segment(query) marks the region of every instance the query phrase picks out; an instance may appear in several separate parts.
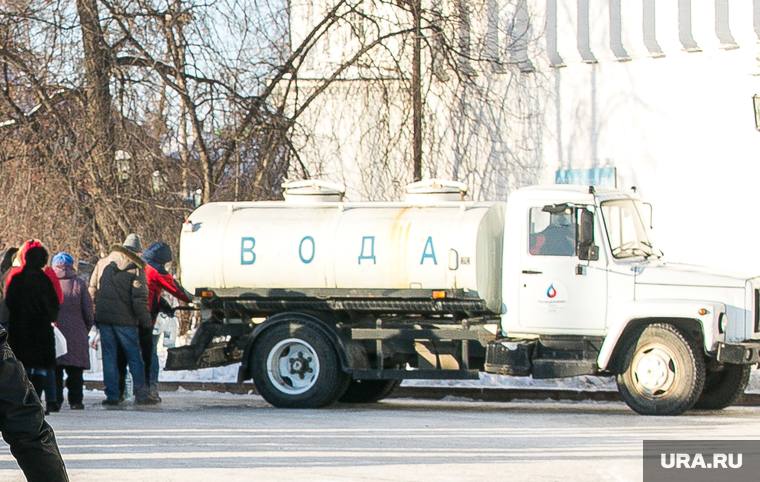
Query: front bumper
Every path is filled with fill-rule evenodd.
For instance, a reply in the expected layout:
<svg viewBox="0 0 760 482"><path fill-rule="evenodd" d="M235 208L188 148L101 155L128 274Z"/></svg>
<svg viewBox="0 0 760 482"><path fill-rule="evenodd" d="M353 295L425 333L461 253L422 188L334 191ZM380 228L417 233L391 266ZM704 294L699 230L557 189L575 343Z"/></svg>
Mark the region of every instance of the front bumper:
<svg viewBox="0 0 760 482"><path fill-rule="evenodd" d="M746 365L760 363L760 342L753 341L738 343L727 343L719 342L716 355L717 362L726 363Z"/></svg>

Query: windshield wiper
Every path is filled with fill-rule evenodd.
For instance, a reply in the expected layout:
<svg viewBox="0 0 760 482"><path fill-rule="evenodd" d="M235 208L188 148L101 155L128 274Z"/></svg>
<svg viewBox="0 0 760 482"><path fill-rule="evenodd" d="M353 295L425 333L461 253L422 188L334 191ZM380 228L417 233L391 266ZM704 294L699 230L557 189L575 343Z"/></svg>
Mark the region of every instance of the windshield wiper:
<svg viewBox="0 0 760 482"><path fill-rule="evenodd" d="M662 254L658 255L654 251L656 248L648 241L641 241L640 243L645 246L651 249L651 253L647 256L647 260L649 256L654 256L658 258L659 260L662 256ZM657 250L661 253L663 252L659 250Z"/></svg>

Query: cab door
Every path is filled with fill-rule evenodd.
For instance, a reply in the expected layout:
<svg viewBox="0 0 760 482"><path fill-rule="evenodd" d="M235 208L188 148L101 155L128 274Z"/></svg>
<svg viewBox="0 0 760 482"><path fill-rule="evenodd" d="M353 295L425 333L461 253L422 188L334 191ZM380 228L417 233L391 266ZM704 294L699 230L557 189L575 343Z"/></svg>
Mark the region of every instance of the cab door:
<svg viewBox="0 0 760 482"><path fill-rule="evenodd" d="M602 238L600 230L599 216L589 207L561 204L548 206L532 205L525 213L528 230L521 254L519 275L519 326L530 333L594 335L603 334L606 320L607 294L607 275L605 254L597 246ZM579 249L579 238L583 238L585 230L586 244Z"/></svg>

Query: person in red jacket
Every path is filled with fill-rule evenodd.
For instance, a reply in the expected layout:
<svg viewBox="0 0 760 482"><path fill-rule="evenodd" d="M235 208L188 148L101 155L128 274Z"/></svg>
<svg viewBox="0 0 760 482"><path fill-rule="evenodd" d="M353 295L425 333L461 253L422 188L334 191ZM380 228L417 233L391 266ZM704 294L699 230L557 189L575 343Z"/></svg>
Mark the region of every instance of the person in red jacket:
<svg viewBox="0 0 760 482"><path fill-rule="evenodd" d="M171 308L161 295L165 291L181 301L190 302L191 296L166 269L168 264L173 260L171 248L164 242L155 242L145 249L142 256L146 263L145 271L148 288L148 307L152 320L152 327L154 327L159 312L172 312ZM157 345L161 334L155 334L153 328L141 331L140 338L146 370L146 379L149 380L150 394L161 400L158 396L158 378L159 366L157 352Z"/></svg>
<svg viewBox="0 0 760 482"><path fill-rule="evenodd" d="M26 264L26 256L28 251L33 248L44 248L42 242L36 239L32 239L23 243L21 247L17 252L11 268L7 272L5 276L3 289L6 294L9 285L14 277L22 272ZM44 274L50 279L58 299L59 304L63 303L64 298L61 286L57 276L53 269L49 266L45 266L43 270Z"/></svg>
<svg viewBox="0 0 760 482"><path fill-rule="evenodd" d="M56 323L59 307L63 300L63 293L57 276L51 267L47 265L48 253L42 242L34 238L23 243L5 277L3 289L5 305L8 311L8 325L9 341L17 356L24 364L39 396L44 389L46 404L45 415L59 410L56 398L55 373L55 347L52 324Z"/></svg>

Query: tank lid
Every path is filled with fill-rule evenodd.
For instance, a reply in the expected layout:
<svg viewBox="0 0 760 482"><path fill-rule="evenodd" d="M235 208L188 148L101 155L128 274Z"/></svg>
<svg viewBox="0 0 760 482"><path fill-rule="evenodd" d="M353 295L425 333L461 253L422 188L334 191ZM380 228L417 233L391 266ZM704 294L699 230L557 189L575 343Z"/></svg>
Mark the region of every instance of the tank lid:
<svg viewBox="0 0 760 482"><path fill-rule="evenodd" d="M318 179L301 180L287 181L282 184L283 194L286 201L303 201L307 202L324 201L342 201L345 191L345 187L340 184Z"/></svg>
<svg viewBox="0 0 760 482"><path fill-rule="evenodd" d="M406 201L417 201L425 199L448 200L462 200L466 196L468 189L466 184L458 181L439 179L426 179L406 185Z"/></svg>

